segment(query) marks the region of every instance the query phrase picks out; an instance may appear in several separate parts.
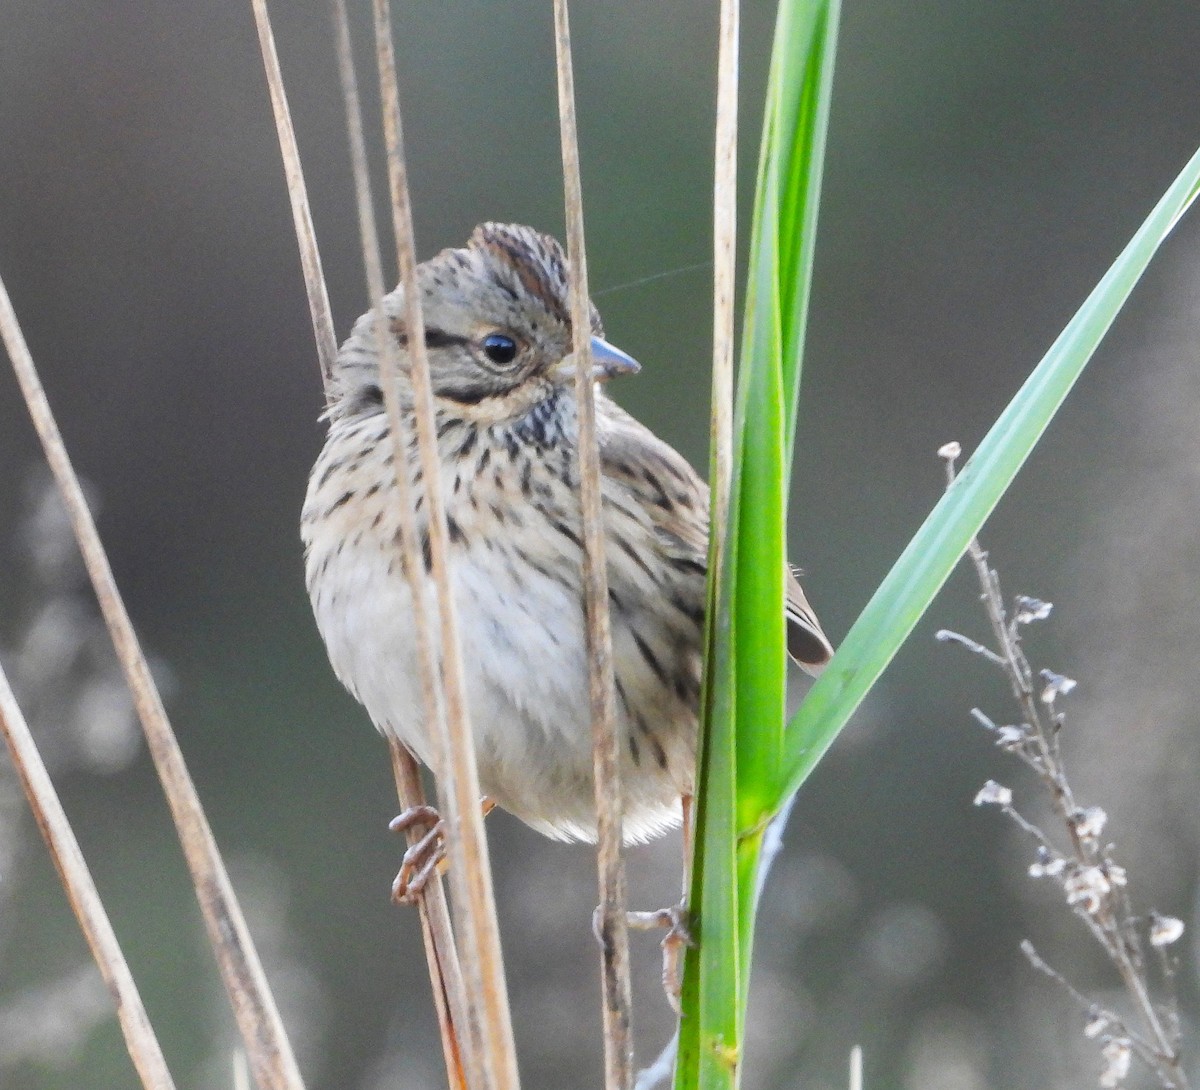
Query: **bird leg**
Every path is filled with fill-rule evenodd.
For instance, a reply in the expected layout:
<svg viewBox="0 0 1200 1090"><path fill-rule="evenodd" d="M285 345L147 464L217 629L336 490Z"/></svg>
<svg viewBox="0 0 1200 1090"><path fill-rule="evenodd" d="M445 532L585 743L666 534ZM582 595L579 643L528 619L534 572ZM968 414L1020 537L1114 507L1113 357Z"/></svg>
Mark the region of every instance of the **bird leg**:
<svg viewBox="0 0 1200 1090"><path fill-rule="evenodd" d="M668 1001L675 1014L681 1014L680 1000L682 985L683 954L686 948L696 944L688 928L688 915L686 903L681 902L676 905L653 911L631 911L627 913L627 925L634 930L651 930L659 928L667 928L660 945L662 952L662 985Z"/></svg>
<svg viewBox="0 0 1200 1090"><path fill-rule="evenodd" d="M391 832L408 832L421 828L427 829L424 833L411 842L403 858L401 867L392 885L391 898L395 904L414 905L433 875L444 873L446 857L445 848L445 821L435 807L423 804L406 809L388 824ZM480 801L484 817L496 806L495 802L487 796Z"/></svg>
<svg viewBox="0 0 1200 1090"><path fill-rule="evenodd" d="M418 805L405 810L388 824L390 831L399 833L425 828L425 833L411 842L404 855L401 867L392 885L391 897L395 904L414 905L433 874L437 872L445 857L445 823L436 809L428 805Z"/></svg>
<svg viewBox="0 0 1200 1090"><path fill-rule="evenodd" d="M682 845L682 897L685 905L688 897L691 877L691 866L694 830L694 795L684 793L681 797Z"/></svg>
<svg viewBox="0 0 1200 1090"><path fill-rule="evenodd" d="M696 945L688 926L689 921L687 902L691 842L693 833L692 812L693 795L684 795L681 800L683 817L683 897L678 904L666 908L650 911L629 911L626 915L627 927L643 931L665 928L666 932L661 942L662 956L662 984L669 1004L676 1014L681 1014L680 1000L682 984L683 954L687 947ZM600 930L601 910L598 906L593 916L593 930L598 942L603 942Z"/></svg>

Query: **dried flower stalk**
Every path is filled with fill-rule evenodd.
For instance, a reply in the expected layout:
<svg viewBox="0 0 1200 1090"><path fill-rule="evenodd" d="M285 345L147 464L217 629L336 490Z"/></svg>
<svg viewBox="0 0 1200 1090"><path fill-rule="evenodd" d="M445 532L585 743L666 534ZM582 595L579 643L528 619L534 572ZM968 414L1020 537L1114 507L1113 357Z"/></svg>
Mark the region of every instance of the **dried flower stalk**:
<svg viewBox="0 0 1200 1090"><path fill-rule="evenodd" d="M1035 773L1049 795L1052 811L1060 823L1065 848L1014 808L1011 790L989 779L975 797L976 805L995 805L1036 841L1035 859L1029 868L1031 878L1047 878L1059 884L1069 908L1087 927L1116 968L1140 1025L1135 1030L1110 1010L1085 998L1026 941L1021 947L1034 967L1062 984L1087 1013L1085 1036L1100 1040L1105 1067L1100 1076L1101 1087L1117 1087L1126 1079L1133 1053L1145 1062L1166 1090L1187 1090L1189 1084L1181 1062L1181 1028L1174 992L1175 959L1166 950L1184 931L1181 921L1151 913L1147 920L1134 915L1128 894L1126 870L1113 857L1114 846L1103 838L1107 816L1099 806L1080 806L1068 780L1059 743L1066 716L1058 702L1077 686L1074 680L1045 669L1035 675L1021 645L1021 629L1048 617L1053 606L1036 598L1018 595L1007 610L997 574L976 539L968 547L996 645L993 649L946 629L937 633L938 640L957 643L1003 670L1024 721L1013 725L998 725L977 708L971 716L992 734L998 747L1016 756ZM1159 975L1169 997L1161 1005L1152 999L1151 975L1142 934L1158 956ZM961 449L955 442L938 450L952 483Z"/></svg>
<svg viewBox="0 0 1200 1090"><path fill-rule="evenodd" d="M426 604L410 483L402 468L408 435L400 415L396 391L397 352L383 309L384 287L380 246L371 193L359 94L351 49L348 19L344 0L335 0L331 5L339 70L344 96L365 271L371 303L376 315L375 329L394 453L400 510L407 516L401 519L401 545L412 593L415 635L421 672L423 705L427 721L433 723L441 713L438 673ZM444 889L440 876L435 873L417 896L423 939L450 1087L483 1086L482 1061L478 1046L478 1035L460 1032L470 1024L467 997ZM389 741L398 795L406 812L424 806L425 799L416 760L399 742ZM407 836L410 847L420 840L420 829L410 826Z"/></svg>
<svg viewBox="0 0 1200 1090"><path fill-rule="evenodd" d="M254 0L254 9L285 169L326 397L337 349L308 199L265 0ZM422 931L449 1082L453 1090L468 1086L465 1064L480 1064L477 1052L465 1048L460 1029L467 1024L465 989L442 882L436 873L417 897ZM378 243L368 189L362 193L366 177L361 120L351 120L349 124L364 241L364 255L373 304L378 308L383 292ZM408 750L394 742L389 746L400 805L407 811L424 806L425 799L418 766ZM348 114L353 119L359 118L358 95L350 58L349 35L344 4L334 4L333 13ZM431 657L427 623L420 595L413 595L417 604L417 641L426 678L426 709L437 704L436 664ZM400 480L403 509L411 510L406 479ZM379 355L386 360L390 350L390 338L386 338ZM404 545L412 545L411 527L405 522ZM412 555L407 556L407 571L420 570ZM415 843L420 832L410 828L409 844ZM473 1085L483 1085L478 1070Z"/></svg>

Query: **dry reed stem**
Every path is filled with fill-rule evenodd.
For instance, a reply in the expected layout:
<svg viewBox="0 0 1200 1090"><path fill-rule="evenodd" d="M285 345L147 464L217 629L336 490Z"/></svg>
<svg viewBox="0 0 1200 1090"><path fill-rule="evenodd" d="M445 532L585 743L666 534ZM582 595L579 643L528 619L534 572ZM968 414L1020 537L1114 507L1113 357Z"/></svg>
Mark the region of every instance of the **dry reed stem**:
<svg viewBox="0 0 1200 1090"><path fill-rule="evenodd" d="M445 718L437 721L446 734L440 741L439 800L446 808L447 842L457 933L465 948L464 966L469 995L480 1026L485 1084L496 1090L518 1090L519 1080L481 803L481 793L467 705L456 610L449 574L449 543L431 379L425 344L409 190L404 156L400 106L389 11L385 0L375 0L375 30L389 182L397 256L404 296L419 457L428 509L431 569L437 597Z"/></svg>
<svg viewBox="0 0 1200 1090"><path fill-rule="evenodd" d="M69 901L111 995L131 1059L146 1090L174 1090L174 1084L129 969L71 827L2 667L0 667L0 724L16 770L41 833L60 876Z"/></svg>
<svg viewBox="0 0 1200 1090"><path fill-rule="evenodd" d="M327 392L337 353L336 336L296 139L284 87L266 0L251 0L284 167L318 355L324 386Z"/></svg>
<svg viewBox="0 0 1200 1090"><path fill-rule="evenodd" d="M629 1090L633 1084L632 1008L628 937L626 877L621 851L623 807L620 778L620 744L615 724L614 683L600 471L590 347L591 328L569 19L566 0L554 0L557 78L569 263L571 277L570 296L579 436L577 443L584 550L583 559L595 795L597 814L597 860L601 901L597 925L601 946L606 1090Z"/></svg>
<svg viewBox="0 0 1200 1090"><path fill-rule="evenodd" d="M467 1025L466 997L460 965L451 927L449 910L441 877L436 872L419 895L418 904L424 944L450 1090L468 1090L469 1085L460 1028ZM389 746L398 796L404 809L422 806L426 802L417 762L407 748L394 739L389 739ZM419 840L421 834L411 829L407 837L410 846Z"/></svg>
<svg viewBox="0 0 1200 1090"><path fill-rule="evenodd" d="M292 1051L240 908L164 708L120 594L91 515L4 286L0 280L0 330L32 420L61 493L91 581L127 683L176 827L210 940L256 1080L261 1090L300 1090L303 1085Z"/></svg>
<svg viewBox="0 0 1200 1090"><path fill-rule="evenodd" d="M738 80L740 7L737 0L720 0L719 17L714 161L713 361L710 414L710 465L712 498L707 562L709 571L715 573L713 587L718 586L725 556L733 469L733 423L736 272ZM685 903L690 894L695 847L691 834L685 838L683 887ZM713 649L706 632L703 692L709 693L710 655ZM697 750L696 766L702 767L703 727ZM689 832L694 829L694 820L684 827ZM709 596L709 606L715 605L715 594ZM707 705L707 695L700 702Z"/></svg>
<svg viewBox="0 0 1200 1090"><path fill-rule="evenodd" d="M384 286L379 238L372 199L359 92L353 59L345 0L331 0L338 63L344 99L364 263L369 294L375 317L375 331L392 445L401 520L401 549L413 602L415 636L421 670L423 707L427 722L435 723L442 715L437 664L433 652L411 485L406 470L408 430L400 414L396 384L398 368L397 349L383 309ZM466 996L441 878L435 873L418 899L423 938L450 1086L482 1085L477 1034L468 1032L465 1043L458 1030L470 1026ZM425 801L419 773L412 755L396 739L389 740L399 799L406 810ZM407 831L410 847L420 839L421 832L415 827Z"/></svg>
<svg viewBox="0 0 1200 1090"><path fill-rule="evenodd" d="M739 0L721 0L719 22L714 193L714 328L711 427L713 508L712 515L713 536L712 565L719 572L723 546L722 533L727 523L733 459L733 421L737 197L736 192L738 104Z"/></svg>

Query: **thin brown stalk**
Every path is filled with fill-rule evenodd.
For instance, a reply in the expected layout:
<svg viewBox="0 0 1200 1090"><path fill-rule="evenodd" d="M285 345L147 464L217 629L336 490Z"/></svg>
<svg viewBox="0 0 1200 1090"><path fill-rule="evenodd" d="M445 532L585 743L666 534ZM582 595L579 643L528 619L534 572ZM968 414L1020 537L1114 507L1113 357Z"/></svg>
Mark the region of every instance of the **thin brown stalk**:
<svg viewBox="0 0 1200 1090"><path fill-rule="evenodd" d="M41 833L60 876L69 901L111 995L130 1056L145 1090L174 1090L174 1084L132 976L71 827L2 667L0 667L0 724L16 770Z"/></svg>
<svg viewBox="0 0 1200 1090"><path fill-rule="evenodd" d="M336 337L297 143L285 92L266 0L251 0L284 167L318 355L324 386L327 391L337 353Z"/></svg>
<svg viewBox="0 0 1200 1090"><path fill-rule="evenodd" d="M739 0L721 0L719 21L714 194L714 328L711 436L713 487L713 526L722 529L726 526L732 473L734 370L736 243L737 198L736 192L738 104ZM719 569L723 542L721 534L714 534L712 564Z"/></svg>
<svg viewBox="0 0 1200 1090"><path fill-rule="evenodd" d="M733 420L737 197L736 183L738 114L737 107L740 8L737 0L720 0L714 174L713 364L710 417L711 516L708 549L708 565L711 572L720 572L724 562L733 464ZM683 892L686 901L690 893L693 858L692 822L685 823ZM712 627L706 633L704 690L707 694L710 682L708 665L712 651ZM702 755L698 750L697 767L702 767ZM713 595L720 580L711 583ZM715 597L710 599L710 609L715 603ZM703 730L699 742L703 746Z"/></svg>
<svg viewBox="0 0 1200 1090"><path fill-rule="evenodd" d="M390 191L399 269L404 296L419 457L428 509L431 570L437 598L445 717L438 772L440 800L447 812L447 844L457 932L465 948L464 968L470 1001L477 1003L484 1057L483 1075L494 1090L517 1090L519 1082L488 851L480 802L481 795L467 704L456 608L449 575L449 540L436 431L436 417L425 341L410 200L404 154L399 95L389 13L385 0L375 0L375 30Z"/></svg>
<svg viewBox="0 0 1200 1090"><path fill-rule="evenodd" d="M408 429L400 411L396 380L399 365L396 348L383 307L384 289L379 237L374 212L356 72L354 67L345 0L335 0L331 3L337 56L344 100L367 285L375 317L375 329L392 446L401 521L401 548L413 603L415 640L421 669L423 706L427 722L434 723L442 716L437 662L434 657L411 484L407 471ZM436 873L418 898L426 954L450 1085L481 1085L481 1059L473 1032L463 1041L460 1029L470 1025L460 966L441 878ZM399 797L405 810L416 807L425 801L419 775L411 753L392 739L391 753ZM420 830L409 828L410 847L420 839ZM469 1083L464 1072L472 1072Z"/></svg>
<svg viewBox="0 0 1200 1090"><path fill-rule="evenodd" d="M614 686L600 470L590 349L591 328L569 19L566 0L554 0L554 11L559 111L571 285L570 295L579 437L578 454L584 553L583 561L597 826L597 856L601 902L596 923L601 946L606 1085L609 1090L628 1090L633 1084L632 1008L628 940L626 877L621 851L623 807L619 768L620 748L615 719Z"/></svg>
<svg viewBox="0 0 1200 1090"><path fill-rule="evenodd" d="M97 531L4 286L0 280L0 330L36 430L68 512L91 581L139 716L180 840L210 940L256 1080L261 1090L296 1090L303 1086L292 1051L246 924L158 692L116 584Z"/></svg>
<svg viewBox="0 0 1200 1090"><path fill-rule="evenodd" d="M440 875L435 874L419 895L418 905L424 943L450 1090L468 1090L467 1069L463 1053L464 1039L458 1028L467 1025L465 993L461 969L451 927L449 909ZM402 744L392 738L389 744L398 796L404 809L419 807L426 802L417 761ZM417 830L410 830L408 836L410 847L421 837Z"/></svg>
<svg viewBox="0 0 1200 1090"><path fill-rule="evenodd" d="M1127 1039L1142 1058L1152 1068L1156 1066L1156 1058L1153 1047L1144 1037L1129 1028L1121 1018L1109 1008L1099 1006L1081 993L1057 970L1044 960L1029 940L1022 940L1020 948L1032 967L1057 983L1073 1000L1081 1012L1102 1018L1106 1024L1106 1034Z"/></svg>

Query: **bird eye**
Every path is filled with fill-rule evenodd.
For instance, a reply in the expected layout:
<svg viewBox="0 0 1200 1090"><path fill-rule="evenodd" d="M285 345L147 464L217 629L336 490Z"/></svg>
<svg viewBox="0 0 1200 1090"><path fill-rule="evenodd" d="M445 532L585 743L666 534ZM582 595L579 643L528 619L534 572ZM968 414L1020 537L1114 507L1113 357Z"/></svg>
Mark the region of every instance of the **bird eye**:
<svg viewBox="0 0 1200 1090"><path fill-rule="evenodd" d="M493 333L486 336L481 343L485 355L495 364L502 365L510 364L517 357L518 347L514 339L506 335L498 333Z"/></svg>

